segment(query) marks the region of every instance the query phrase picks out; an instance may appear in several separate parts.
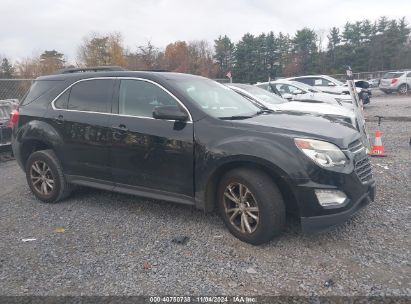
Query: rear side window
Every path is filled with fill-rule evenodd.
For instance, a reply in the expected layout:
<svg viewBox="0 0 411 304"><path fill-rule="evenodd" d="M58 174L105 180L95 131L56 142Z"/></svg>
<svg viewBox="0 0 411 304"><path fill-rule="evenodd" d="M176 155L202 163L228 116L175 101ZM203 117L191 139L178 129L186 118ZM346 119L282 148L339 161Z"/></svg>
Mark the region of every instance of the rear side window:
<svg viewBox="0 0 411 304"><path fill-rule="evenodd" d="M411 77L411 72L408 72L406 77Z"/></svg>
<svg viewBox="0 0 411 304"><path fill-rule="evenodd" d="M97 112L106 113L111 112L111 102L113 91L114 84L114 80L110 79L97 79L93 80L88 80L80 82L72 86L68 98L68 109L72 110L92 112ZM61 102L64 107L64 98Z"/></svg>
<svg viewBox="0 0 411 304"><path fill-rule="evenodd" d="M37 80L35 81L34 81L29 90L27 94L23 99L21 105L26 105L36 100L54 88L59 81L53 80Z"/></svg>
<svg viewBox="0 0 411 304"><path fill-rule="evenodd" d="M293 80L304 83L311 86L314 86L314 79L312 78L298 78Z"/></svg>
<svg viewBox="0 0 411 304"><path fill-rule="evenodd" d="M402 72L400 73L386 73L383 77L383 79L391 79L400 77L404 75L404 73Z"/></svg>

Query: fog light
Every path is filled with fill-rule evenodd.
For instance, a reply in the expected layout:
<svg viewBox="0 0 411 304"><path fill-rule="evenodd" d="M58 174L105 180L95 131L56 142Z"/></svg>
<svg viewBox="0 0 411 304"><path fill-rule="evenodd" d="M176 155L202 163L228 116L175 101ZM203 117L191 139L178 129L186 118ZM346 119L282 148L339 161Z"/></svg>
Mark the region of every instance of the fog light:
<svg viewBox="0 0 411 304"><path fill-rule="evenodd" d="M344 192L337 190L315 189L315 193L320 204L324 207L333 206L337 206L342 205L345 201L347 197Z"/></svg>

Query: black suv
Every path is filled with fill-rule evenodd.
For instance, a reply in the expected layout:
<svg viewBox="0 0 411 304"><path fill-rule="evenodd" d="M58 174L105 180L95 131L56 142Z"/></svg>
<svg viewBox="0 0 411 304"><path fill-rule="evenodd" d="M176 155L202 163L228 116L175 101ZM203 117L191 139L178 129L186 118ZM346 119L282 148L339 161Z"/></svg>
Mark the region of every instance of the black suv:
<svg viewBox="0 0 411 304"><path fill-rule="evenodd" d="M302 113L274 112L256 105L221 84L199 76L166 72L101 71L54 75L38 78L11 119L13 123L13 150L18 163L26 173L28 183L35 196L42 201L54 203L67 197L73 184L193 205L206 211L218 209L229 230L239 239L254 244L266 242L281 231L285 223L285 215L288 210L301 218L303 230L317 230L342 222L374 199L375 188L370 163L357 131L348 124L325 117L315 117Z"/></svg>

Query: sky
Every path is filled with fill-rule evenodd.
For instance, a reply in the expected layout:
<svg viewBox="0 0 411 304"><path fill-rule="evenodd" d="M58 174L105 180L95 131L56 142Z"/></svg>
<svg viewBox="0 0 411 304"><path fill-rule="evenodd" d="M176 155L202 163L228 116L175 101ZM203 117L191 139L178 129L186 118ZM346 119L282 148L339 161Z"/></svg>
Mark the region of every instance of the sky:
<svg viewBox="0 0 411 304"><path fill-rule="evenodd" d="M405 0L275 0L139 0L0 0L1 13L0 22L0 57L7 57L14 61L33 56L38 56L45 50L55 49L65 55L68 62L75 62L78 47L81 43L83 38L93 32L102 33L119 32L123 35L124 45L133 52L138 45L143 45L149 41L159 48L164 48L168 43L180 40L188 41L205 39L211 43L220 35L228 35L235 43L246 33L258 34L271 31L293 34L296 30L306 27L313 29L321 36L326 37L328 31L332 26L342 27L348 21L353 22L367 18L373 21L384 15L391 19L398 19L405 16L411 24L411 0Z"/></svg>

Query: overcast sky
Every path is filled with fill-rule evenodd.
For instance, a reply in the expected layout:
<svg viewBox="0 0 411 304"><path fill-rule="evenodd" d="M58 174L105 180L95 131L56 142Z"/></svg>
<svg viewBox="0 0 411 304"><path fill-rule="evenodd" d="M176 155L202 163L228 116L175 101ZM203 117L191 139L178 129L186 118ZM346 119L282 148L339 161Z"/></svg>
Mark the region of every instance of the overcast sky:
<svg viewBox="0 0 411 304"><path fill-rule="evenodd" d="M84 36L92 32L104 33L117 31L122 33L125 46L134 51L137 45L143 44L150 39L153 44L161 48L170 42L178 40L198 40L205 39L211 42L219 36L226 34L236 42L246 33L258 34L272 30L276 33L281 31L292 34L303 27L309 27L325 35L331 26L342 27L346 21L357 21L366 18L374 20L383 15L389 18L400 18L404 16L411 22L411 0L292 0L253 0L97 0L0 0L1 15L0 20L0 57L5 56L15 60L34 55L38 55L45 50L55 49L65 54L68 61L73 62L76 57L76 51Z"/></svg>

